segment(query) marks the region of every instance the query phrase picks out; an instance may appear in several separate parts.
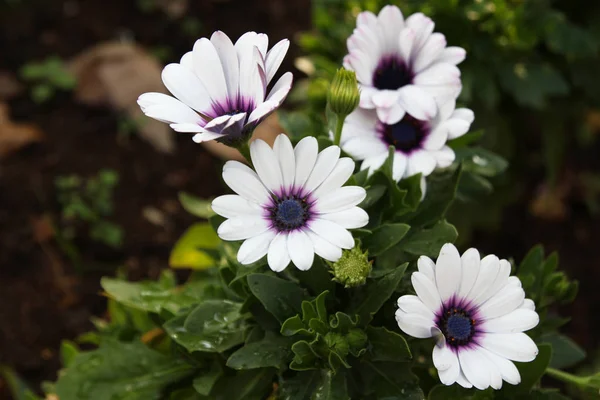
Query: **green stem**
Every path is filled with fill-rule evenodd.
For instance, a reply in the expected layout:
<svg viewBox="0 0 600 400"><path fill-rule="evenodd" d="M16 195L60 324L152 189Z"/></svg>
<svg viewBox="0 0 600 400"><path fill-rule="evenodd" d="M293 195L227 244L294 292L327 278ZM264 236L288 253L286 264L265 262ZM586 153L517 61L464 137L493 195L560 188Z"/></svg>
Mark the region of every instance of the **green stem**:
<svg viewBox="0 0 600 400"><path fill-rule="evenodd" d="M246 160L249 165L252 166L252 162L250 154L250 149L249 142L243 142L238 148L238 149L242 155Z"/></svg>
<svg viewBox="0 0 600 400"><path fill-rule="evenodd" d="M547 368L545 373L554 378L567 383L571 383L580 386L584 386L587 382L587 378L578 376L553 368Z"/></svg>
<svg viewBox="0 0 600 400"><path fill-rule="evenodd" d="M333 144L339 146L341 140L341 136L344 122L346 116L337 115L336 129L335 131Z"/></svg>

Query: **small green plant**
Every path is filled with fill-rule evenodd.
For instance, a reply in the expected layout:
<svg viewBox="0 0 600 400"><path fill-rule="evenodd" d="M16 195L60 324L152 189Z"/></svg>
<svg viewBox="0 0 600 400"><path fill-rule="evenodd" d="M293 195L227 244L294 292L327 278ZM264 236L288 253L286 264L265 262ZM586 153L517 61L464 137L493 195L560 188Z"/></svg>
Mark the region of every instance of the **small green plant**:
<svg viewBox="0 0 600 400"><path fill-rule="evenodd" d="M60 228L61 236L66 240L72 240L87 228L87 233L92 240L117 248L122 245L123 233L123 228L105 219L112 215L114 210L113 201L113 191L118 183L119 177L116 171L108 169L103 169L95 176L85 179L77 175L56 176L55 183L57 198L62 208Z"/></svg>
<svg viewBox="0 0 600 400"><path fill-rule="evenodd" d="M31 84L31 97L37 103L43 103L49 100L55 95L57 91L70 91L76 86L76 79L68 70L65 66L63 61L57 56L53 56L39 62L31 62L24 65L21 69L20 74L23 79Z"/></svg>

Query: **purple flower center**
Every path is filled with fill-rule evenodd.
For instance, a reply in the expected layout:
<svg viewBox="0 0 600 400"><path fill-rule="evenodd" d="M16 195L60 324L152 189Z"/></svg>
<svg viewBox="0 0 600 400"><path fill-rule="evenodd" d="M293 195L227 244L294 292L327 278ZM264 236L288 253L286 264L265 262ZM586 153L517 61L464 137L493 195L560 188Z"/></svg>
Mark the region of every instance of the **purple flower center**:
<svg viewBox="0 0 600 400"><path fill-rule="evenodd" d="M414 75L410 69L402 59L394 54L390 56L384 56L380 61L373 74L373 78L372 79L374 87L381 90L395 90L411 83L414 77Z"/></svg>
<svg viewBox="0 0 600 400"><path fill-rule="evenodd" d="M393 125L389 125L379 122L377 129L383 141L389 145L393 145L397 150L405 153L409 153L417 149L421 148L423 142L429 133L430 129L429 124L425 121L418 120L406 113L402 120Z"/></svg>
<svg viewBox="0 0 600 400"><path fill-rule="evenodd" d="M233 147L240 143L246 141L260 121L252 124L246 124L247 119L256 106L253 98L237 97L234 99L229 99L229 98L219 102L213 102L211 111L207 115L212 118L216 118L220 116L228 115L232 116L241 113L246 113L246 120L242 125L234 124L226 128L221 132L227 135L217 139L217 141Z"/></svg>
<svg viewBox="0 0 600 400"><path fill-rule="evenodd" d="M445 308L441 315L438 318L437 325L444 335L448 344L455 347L467 345L471 342L476 332L475 326L476 324L476 320L467 309L458 307L453 307L449 308Z"/></svg>
<svg viewBox="0 0 600 400"><path fill-rule="evenodd" d="M287 232L304 227L311 216L311 204L304 198L294 195L287 195L285 196L273 198L273 205L268 208L269 216L275 229L280 232Z"/></svg>

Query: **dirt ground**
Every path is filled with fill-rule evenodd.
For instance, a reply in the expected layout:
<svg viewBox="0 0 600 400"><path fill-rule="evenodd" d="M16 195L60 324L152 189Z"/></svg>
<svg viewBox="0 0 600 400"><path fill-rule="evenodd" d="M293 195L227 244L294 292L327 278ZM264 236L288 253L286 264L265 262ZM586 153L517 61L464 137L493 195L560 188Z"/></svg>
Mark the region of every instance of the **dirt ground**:
<svg viewBox="0 0 600 400"><path fill-rule="evenodd" d="M172 155L163 155L135 136L119 140L119 116L108 107L93 107L79 104L69 94L61 94L40 107L24 92L9 101L10 115L16 121L35 123L43 132L46 140L0 160L0 364L10 364L36 389L42 380L54 380L60 364L56 351L62 338L73 338L91 328L90 317L103 314L106 302L99 294L99 278L121 265L132 280L155 276L166 266L171 245L194 220L177 202L177 191L184 190L201 197L209 197L221 193L220 161L184 136L177 136L178 151ZM54 55L69 59L96 43L128 37L147 47L169 46L173 60L193 46L194 39L182 32L178 19L170 19L161 11L141 12L137 1L65 0L21 0L26 6L15 6L0 14L0 71L16 72L26 62ZM562 310L574 318L566 329L584 348L593 349L598 345L597 329L600 325L600 315L595 311L600 302L597 290L599 256L593 243L600 235L600 226L578 199L567 200L569 217L559 222L548 222L532 216L527 209L540 179L540 171L528 171L522 178L528 188L516 204L505 210L501 230L493 233L476 232L473 245L484 251L520 259L533 244L543 243L548 251L559 250L562 267L581 282L580 296L575 304ZM115 197L116 210L112 220L121 224L125 232L125 245L118 251L82 239L76 243L81 248L85 273L77 273L51 240L44 239L44 216L56 217L60 209L55 197L53 180L56 175L75 173L84 176L94 174L103 167L119 171L120 180ZM202 0L189 3L184 15L194 15L201 21L200 36L219 28L234 38L249 30L265 31L275 41L307 29L310 24L309 0L271 1ZM574 173L593 164L600 147L569 154L567 165ZM298 51L293 45L283 70L289 70ZM5 385L0 379L0 399L9 398ZM148 210L161 216L160 222L148 217Z"/></svg>

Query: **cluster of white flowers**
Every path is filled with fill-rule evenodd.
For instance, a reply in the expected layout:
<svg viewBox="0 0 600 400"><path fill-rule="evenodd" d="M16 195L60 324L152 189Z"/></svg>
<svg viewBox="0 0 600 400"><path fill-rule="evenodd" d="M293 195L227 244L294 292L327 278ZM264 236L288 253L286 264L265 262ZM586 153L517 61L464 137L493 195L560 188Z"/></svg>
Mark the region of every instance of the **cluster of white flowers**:
<svg viewBox="0 0 600 400"><path fill-rule="evenodd" d="M361 92L359 108L345 119L341 144L343 150L372 172L382 166L389 153L389 146L394 146L393 178L397 180L420 173L424 176L452 164L456 156L446 142L467 133L474 118L473 111L454 107L461 89L460 70L456 67L465 57L465 51L457 47L446 47L445 35L433 33L434 22L419 12L405 19L397 6L385 6L377 16L365 11L357 17L357 27L347 43L349 53L343 61L347 69L355 71ZM240 264L251 264L266 256L269 267L276 272L283 271L291 262L300 270L311 269L315 254L332 262L339 260L343 249L352 249L355 244L350 230L368 225L369 215L358 205L367 197L364 187L344 186L355 170L355 161L340 156L341 148L332 145L320 152L315 137L305 137L294 147L288 137L282 134L276 138L273 148L260 139L250 144L251 167L236 161L228 161L223 168L223 180L236 194L217 197L212 204L213 211L227 219L218 227L218 236L227 241L244 241L236 255ZM503 380L518 385L521 376L512 361L524 362L534 360L538 348L524 332L537 325L539 319L532 301L526 298L519 279L510 275L510 263L490 254L482 259L474 248L460 256L453 244L445 244L436 263L422 256L411 280L417 295L400 296L396 318L399 326L406 334L419 338L435 338L433 362L444 385L457 383L465 387L500 389ZM162 80L176 98L160 93L146 93L139 97L139 104L147 116L169 123L178 132L193 133L195 142L216 140L235 147L245 143L256 126L268 115L279 107L291 89L292 74L286 73L266 92L288 49L289 42L284 39L268 50L268 36L252 32L244 34L234 45L223 32L215 32L210 39L201 37L179 63L165 66Z"/></svg>

